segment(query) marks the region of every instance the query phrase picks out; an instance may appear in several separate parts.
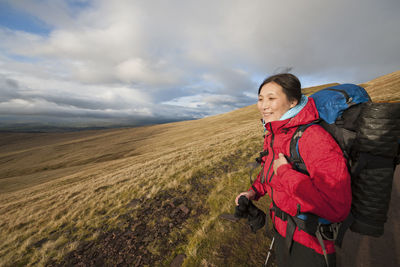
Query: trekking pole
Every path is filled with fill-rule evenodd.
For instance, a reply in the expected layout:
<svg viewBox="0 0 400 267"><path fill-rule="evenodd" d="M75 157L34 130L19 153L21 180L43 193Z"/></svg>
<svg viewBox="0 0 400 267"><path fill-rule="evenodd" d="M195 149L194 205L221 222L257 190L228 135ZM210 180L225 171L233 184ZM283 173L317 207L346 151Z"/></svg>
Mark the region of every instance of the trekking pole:
<svg viewBox="0 0 400 267"><path fill-rule="evenodd" d="M271 253L273 246L275 238L273 236L273 238L270 245L267 256L266 260L264 264L265 267L267 266L269 259L271 255Z"/></svg>

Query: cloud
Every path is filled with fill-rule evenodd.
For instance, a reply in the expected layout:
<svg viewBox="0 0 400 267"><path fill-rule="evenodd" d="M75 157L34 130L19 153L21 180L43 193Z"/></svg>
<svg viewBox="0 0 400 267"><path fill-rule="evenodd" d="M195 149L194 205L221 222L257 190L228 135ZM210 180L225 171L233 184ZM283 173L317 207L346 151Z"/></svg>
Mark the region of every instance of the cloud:
<svg viewBox="0 0 400 267"><path fill-rule="evenodd" d="M290 1L254 1L250 3L241 1L109 1L105 0L89 1L34 1L6 1L9 6L36 18L48 31L27 32L9 25L0 27L0 99L4 112L17 115L14 110L57 116L113 116L121 118L143 116L150 120L162 117L163 119L196 118L224 112L253 103L258 85L266 76L289 67L299 76L305 86L331 82L349 82L360 83L399 69L400 55L397 50L400 44L400 20L396 11L400 8L399 2L394 0L381 1L343 0L326 2L315 0Z"/></svg>
<svg viewBox="0 0 400 267"><path fill-rule="evenodd" d="M0 76L0 103L3 102L7 101L11 99L18 98L19 96L18 90L19 92L19 86L17 82L11 79L8 79L4 77Z"/></svg>
<svg viewBox="0 0 400 267"><path fill-rule="evenodd" d="M42 80L31 77L25 77L20 79L32 85L34 89L21 85L15 80L0 75L0 113L3 115L29 115L68 116L101 117L103 113L103 118L114 117L119 117L139 115L153 116L148 104L148 96L139 91L132 88L124 87L105 87L82 85L71 82L59 81L47 81L46 86L41 86ZM52 91L48 90L47 86L52 86L57 89ZM75 88L76 92L71 92L70 88Z"/></svg>

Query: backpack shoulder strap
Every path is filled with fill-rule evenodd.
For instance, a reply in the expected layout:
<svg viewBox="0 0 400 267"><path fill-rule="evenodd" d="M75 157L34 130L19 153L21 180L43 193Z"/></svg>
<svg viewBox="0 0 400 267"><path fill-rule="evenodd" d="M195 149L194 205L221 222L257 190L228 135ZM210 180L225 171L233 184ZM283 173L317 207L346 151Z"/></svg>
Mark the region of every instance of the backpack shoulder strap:
<svg viewBox="0 0 400 267"><path fill-rule="evenodd" d="M291 140L290 145L290 157L293 163L296 170L303 173L307 175L309 175L305 164L300 154L299 149L299 140L307 128L313 125L318 124L319 124L321 120L319 119L309 124L301 125L297 128Z"/></svg>

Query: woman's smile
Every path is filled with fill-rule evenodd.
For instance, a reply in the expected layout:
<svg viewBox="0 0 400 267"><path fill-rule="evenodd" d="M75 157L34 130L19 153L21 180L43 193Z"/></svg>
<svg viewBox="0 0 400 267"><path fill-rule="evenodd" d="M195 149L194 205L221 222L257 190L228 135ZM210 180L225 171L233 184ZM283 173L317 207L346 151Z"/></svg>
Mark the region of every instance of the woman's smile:
<svg viewBox="0 0 400 267"><path fill-rule="evenodd" d="M270 116L274 113L270 112L263 112L263 117L266 118L269 116Z"/></svg>

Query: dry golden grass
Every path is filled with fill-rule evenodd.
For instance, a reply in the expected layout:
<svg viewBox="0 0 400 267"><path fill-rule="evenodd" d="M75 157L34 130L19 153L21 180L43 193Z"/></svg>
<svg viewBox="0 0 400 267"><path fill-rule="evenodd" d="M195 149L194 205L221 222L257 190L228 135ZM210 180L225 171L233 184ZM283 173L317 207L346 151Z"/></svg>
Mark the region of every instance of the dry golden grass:
<svg viewBox="0 0 400 267"><path fill-rule="evenodd" d="M222 157L233 153L239 148L248 149L247 145L252 142L260 143L260 128L255 107L252 106L232 113L198 120L130 129L97 131L68 134L5 134L0 155L1 184L0 207L0 233L2 240L0 247L1 265L11 265L15 263L33 265L44 265L49 258L60 257L74 248L80 240L96 238L99 230L105 225L109 228L117 227L118 220L116 215L122 213L131 199L143 197L151 199L161 190L187 184L186 180L191 176L194 171L209 168ZM198 201L206 201L209 196L204 196Z"/></svg>
<svg viewBox="0 0 400 267"><path fill-rule="evenodd" d="M316 92L325 88L333 86L338 85L338 83L331 83L327 84L316 86L306 88L302 89L302 93L308 96Z"/></svg>
<svg viewBox="0 0 400 267"><path fill-rule="evenodd" d="M256 107L252 105L232 112L195 121L189 121L127 129L91 131L72 133L20 134L0 134L0 238L0 266L27 265L44 266L49 259L60 259L70 251L75 250L81 241L97 239L101 232L120 227L119 215L126 212L128 203L133 199L143 198L150 200L164 190L173 189L177 192L192 192L203 189L188 183L194 177L204 175L217 178L202 181L196 186L207 188L205 195L200 193L189 195L196 204L207 208L208 212L186 222L184 228L171 233L172 237L185 233L188 241L164 257L168 263L176 253L186 253L185 266L215 266L228 265L253 266L263 261L269 240L261 233L252 235L242 221L236 224L218 219L221 212L233 213L235 195L249 187L247 163L252 161L262 146L262 129ZM374 100L399 100L400 72L396 72L364 84ZM328 85L304 89L305 94L310 94ZM229 160L229 171L220 168L224 158ZM267 200L258 204L265 209ZM152 249L157 253L157 247Z"/></svg>
<svg viewBox="0 0 400 267"><path fill-rule="evenodd" d="M391 73L362 84L361 86L363 86L371 97L372 100L377 102L380 101L400 101L400 70L395 72Z"/></svg>

